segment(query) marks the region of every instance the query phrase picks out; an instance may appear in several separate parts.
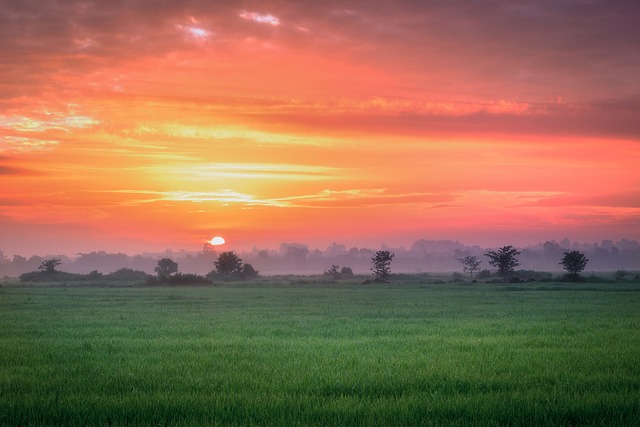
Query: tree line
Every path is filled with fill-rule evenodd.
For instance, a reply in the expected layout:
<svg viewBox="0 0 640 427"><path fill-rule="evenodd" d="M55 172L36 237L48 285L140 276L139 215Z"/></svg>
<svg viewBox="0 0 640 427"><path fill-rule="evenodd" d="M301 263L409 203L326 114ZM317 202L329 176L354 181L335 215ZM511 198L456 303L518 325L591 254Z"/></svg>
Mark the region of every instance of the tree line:
<svg viewBox="0 0 640 427"><path fill-rule="evenodd" d="M136 278L145 277L147 284L206 284L218 279L251 279L259 277L259 273L250 263L243 263L242 259L233 251L221 252L213 263L214 269L205 276L194 274L179 273L179 264L171 258L161 258L154 270L157 276L149 276L145 273L127 269L121 269L103 277L114 280L125 280L132 277ZM38 272L26 273L20 276L21 281L67 280L96 279L104 276L95 270L87 275L82 275L62 272L55 270L61 263L60 259L53 258L42 261ZM488 264L497 269L497 274L505 281L513 279L515 268L520 265L518 257L522 253L512 246L504 246L494 251L489 251L484 254L488 259ZM379 250L374 253L371 262L372 279L368 279L363 283L387 283L391 276L391 264L396 254L386 250ZM580 279L580 274L585 268L589 260L581 251L573 250L564 253L559 263L567 273L566 278L574 281ZM480 268L482 261L476 256L466 256L458 259L464 271L470 274L471 280ZM352 268L333 265L324 274L335 279L353 277Z"/></svg>
<svg viewBox="0 0 640 427"><path fill-rule="evenodd" d="M489 258L488 263L497 269L497 274L506 280L511 278L517 266L520 265L519 261L516 257L522 253L512 246L504 246L496 251L489 251L484 255ZM567 273L567 278L573 280L578 280L580 274L585 268L589 261L583 253L577 250L573 250L564 253L559 263ZM462 265L464 271L470 273L471 278L473 278L473 273L479 269L482 261L476 256L467 256L457 259Z"/></svg>
<svg viewBox="0 0 640 427"><path fill-rule="evenodd" d="M86 274L95 270L105 274L124 268L139 270L154 275L158 259L168 257L179 263L181 271L205 275L209 273L219 252L207 251L194 252L184 251L174 252L168 249L162 253L147 253L131 255L101 251L78 253L75 257L53 254L44 257L36 255L27 258L18 255L8 258L0 249L0 276L17 277L24 273L36 271L44 260L54 257L62 260L61 268L66 272ZM325 249L312 249L301 243L282 243L279 249L253 249L236 253L246 262L250 263L264 275L280 275L284 274L313 275L323 272L333 265L347 266L358 274L369 273L375 250L367 248L348 247L334 242ZM566 239L559 243L552 241L517 248L522 252L518 257L520 264L518 271L545 272L554 273L561 269L558 263L565 251L578 250L589 258L588 270L598 271L637 270L640 265L640 243L628 240L587 243L572 242ZM459 259L470 255L482 260L483 275L494 269L486 261L485 252L496 249L477 246L467 246L455 241L421 240L408 247L394 247L384 246L380 248L394 252L393 273L442 273L459 271L468 278L469 274L462 271Z"/></svg>

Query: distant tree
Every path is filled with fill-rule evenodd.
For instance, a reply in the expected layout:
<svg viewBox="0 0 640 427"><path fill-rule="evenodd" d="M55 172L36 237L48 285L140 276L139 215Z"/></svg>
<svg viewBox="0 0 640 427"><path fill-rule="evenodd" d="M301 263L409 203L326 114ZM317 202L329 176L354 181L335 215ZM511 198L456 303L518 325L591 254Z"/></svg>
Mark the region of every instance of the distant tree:
<svg viewBox="0 0 640 427"><path fill-rule="evenodd" d="M217 272L223 275L228 276L242 273L243 269L243 264L241 260L234 252L230 251L228 252L222 252L214 263Z"/></svg>
<svg viewBox="0 0 640 427"><path fill-rule="evenodd" d="M52 258L50 259L44 260L38 268L41 271L48 274L51 274L56 272L56 267L61 264L61 260L56 258Z"/></svg>
<svg viewBox="0 0 640 427"><path fill-rule="evenodd" d="M159 278L163 279L167 279L173 274L178 272L178 264L170 258L164 258L159 260L157 265L154 270L157 274Z"/></svg>
<svg viewBox="0 0 640 427"><path fill-rule="evenodd" d="M514 272L515 267L519 265L519 262L515 256L520 255L521 252L511 246L505 246L496 251L490 251L485 254L489 259L489 264L497 268L499 275L506 279L510 275Z"/></svg>
<svg viewBox="0 0 640 427"><path fill-rule="evenodd" d="M330 269L325 272L324 275L329 276L336 280L342 278L342 276L340 272L339 267L338 265L332 265Z"/></svg>
<svg viewBox="0 0 640 427"><path fill-rule="evenodd" d="M583 271L589 261L582 252L575 250L568 252L564 252L562 259L560 263L567 272L572 276L578 277L579 273Z"/></svg>
<svg viewBox="0 0 640 427"><path fill-rule="evenodd" d="M379 280L384 281L389 277L391 273L390 269L390 265L395 254L385 250L381 250L374 253L372 260L373 265L372 269L375 280Z"/></svg>
<svg viewBox="0 0 640 427"><path fill-rule="evenodd" d="M99 279L104 275L96 270L92 270L88 275L89 278L94 280Z"/></svg>
<svg viewBox="0 0 640 427"><path fill-rule="evenodd" d="M479 269L481 262L476 256L466 256L462 258L458 258L458 260L463 266L463 270L470 273L470 277L473 278L473 272Z"/></svg>
<svg viewBox="0 0 640 427"><path fill-rule="evenodd" d="M340 271L340 275L343 277L351 277L355 275L350 267L342 267L342 268Z"/></svg>
<svg viewBox="0 0 640 427"><path fill-rule="evenodd" d="M256 270L254 268L251 264L245 263L242 268L242 275L247 278L255 278L259 277L259 272Z"/></svg>

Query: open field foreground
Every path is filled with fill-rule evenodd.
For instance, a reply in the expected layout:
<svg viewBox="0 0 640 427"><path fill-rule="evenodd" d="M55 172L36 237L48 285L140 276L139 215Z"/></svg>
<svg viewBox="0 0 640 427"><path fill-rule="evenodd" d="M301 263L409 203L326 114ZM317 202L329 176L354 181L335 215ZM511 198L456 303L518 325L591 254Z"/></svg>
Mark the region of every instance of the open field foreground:
<svg viewBox="0 0 640 427"><path fill-rule="evenodd" d="M519 284L432 285L395 283L370 285L235 285L208 287L107 288L6 286L0 289L0 425L284 425L636 425L640 417L640 283L600 284L535 283Z"/></svg>

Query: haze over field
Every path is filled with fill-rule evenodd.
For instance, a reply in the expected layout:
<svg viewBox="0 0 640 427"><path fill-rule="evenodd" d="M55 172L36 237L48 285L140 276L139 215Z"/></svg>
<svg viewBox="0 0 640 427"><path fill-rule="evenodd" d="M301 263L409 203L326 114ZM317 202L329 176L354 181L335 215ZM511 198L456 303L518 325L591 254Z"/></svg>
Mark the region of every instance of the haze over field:
<svg viewBox="0 0 640 427"><path fill-rule="evenodd" d="M125 0L108 2L35 0L26 2L0 0L0 249L6 254L74 254L99 250L124 253L157 252L170 248L197 251L214 236L222 236L232 249L277 248L280 242L301 242L324 249L337 239L348 247L409 246L418 239L449 239L486 247L505 244L524 245L565 238L588 242L640 238L640 4L636 1L382 1L177 1Z"/></svg>

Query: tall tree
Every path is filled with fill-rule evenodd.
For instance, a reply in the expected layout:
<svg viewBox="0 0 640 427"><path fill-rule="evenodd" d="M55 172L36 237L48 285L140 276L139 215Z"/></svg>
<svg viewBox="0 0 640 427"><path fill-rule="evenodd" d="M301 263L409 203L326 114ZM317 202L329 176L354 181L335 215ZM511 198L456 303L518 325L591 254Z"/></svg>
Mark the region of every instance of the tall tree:
<svg viewBox="0 0 640 427"><path fill-rule="evenodd" d="M489 264L497 268L499 275L506 279L507 277L513 273L515 267L519 265L519 262L515 256L520 255L521 252L511 246L504 246L497 251L490 251L485 254L489 259Z"/></svg>
<svg viewBox="0 0 640 427"><path fill-rule="evenodd" d="M583 253L576 250L568 252L564 252L563 257L560 263L567 272L572 276L577 277L579 273L583 271L589 261Z"/></svg>
<svg viewBox="0 0 640 427"><path fill-rule="evenodd" d="M51 274L56 272L56 267L61 264L61 260L57 258L52 258L50 259L44 260L38 268L41 271L48 274Z"/></svg>
<svg viewBox="0 0 640 427"><path fill-rule="evenodd" d="M458 260L463 266L463 270L470 273L471 278L473 278L473 272L479 269L481 262L476 256L466 256L462 258L458 258Z"/></svg>
<svg viewBox="0 0 640 427"><path fill-rule="evenodd" d="M373 265L371 269L373 273L376 280L385 280L389 277L391 273L390 266L392 260L395 254L388 251L381 250L374 253L372 260Z"/></svg>
<svg viewBox="0 0 640 427"><path fill-rule="evenodd" d="M217 273L227 276L235 274L240 274L243 270L243 264L241 259L232 251L222 252L214 263Z"/></svg>
<svg viewBox="0 0 640 427"><path fill-rule="evenodd" d="M174 273L178 272L178 264L170 258L164 258L159 260L157 265L154 270L157 274L159 278L163 279L167 279Z"/></svg>

